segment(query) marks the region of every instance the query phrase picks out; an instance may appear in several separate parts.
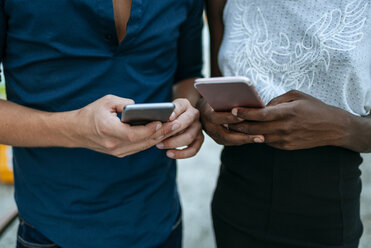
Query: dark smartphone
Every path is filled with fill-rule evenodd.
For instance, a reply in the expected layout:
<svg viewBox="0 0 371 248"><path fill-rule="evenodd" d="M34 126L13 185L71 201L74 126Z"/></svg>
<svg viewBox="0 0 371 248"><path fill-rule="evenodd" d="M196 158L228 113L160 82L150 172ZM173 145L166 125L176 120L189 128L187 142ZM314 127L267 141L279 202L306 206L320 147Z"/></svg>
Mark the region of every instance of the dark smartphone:
<svg viewBox="0 0 371 248"><path fill-rule="evenodd" d="M170 102L164 103L153 103L135 104L131 104L124 107L121 120L125 123L132 125L144 125L150 122L157 121L164 122L168 121L172 113L175 108L174 104Z"/></svg>

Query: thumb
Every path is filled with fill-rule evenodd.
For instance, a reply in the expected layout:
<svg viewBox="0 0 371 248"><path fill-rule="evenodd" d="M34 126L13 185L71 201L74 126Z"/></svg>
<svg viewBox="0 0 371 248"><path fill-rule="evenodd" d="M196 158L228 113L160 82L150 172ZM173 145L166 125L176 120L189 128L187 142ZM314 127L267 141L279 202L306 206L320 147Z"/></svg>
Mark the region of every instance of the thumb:
<svg viewBox="0 0 371 248"><path fill-rule="evenodd" d="M123 108L127 105L131 104L135 104L135 103L132 99L124 98L112 95L108 95L107 98L107 103L113 111L117 113L121 113L123 112Z"/></svg>

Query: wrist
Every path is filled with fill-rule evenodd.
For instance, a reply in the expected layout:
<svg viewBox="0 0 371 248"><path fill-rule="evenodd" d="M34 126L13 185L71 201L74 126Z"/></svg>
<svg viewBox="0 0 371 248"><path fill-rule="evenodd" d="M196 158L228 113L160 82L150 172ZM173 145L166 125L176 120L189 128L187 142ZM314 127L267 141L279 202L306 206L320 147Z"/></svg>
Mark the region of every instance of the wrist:
<svg viewBox="0 0 371 248"><path fill-rule="evenodd" d="M370 118L357 116L349 113L348 112L346 118L343 119L345 123L343 130L343 135L341 141L338 146L339 146L358 152L367 152L371 151L371 146L370 141L371 135L370 130L371 132Z"/></svg>
<svg viewBox="0 0 371 248"><path fill-rule="evenodd" d="M196 89L194 87L194 82L195 78L189 78L175 84L173 88L173 98L174 100L178 98L186 98L190 102L192 106L196 108L196 105L200 97L200 95Z"/></svg>
<svg viewBox="0 0 371 248"><path fill-rule="evenodd" d="M49 142L52 146L73 148L76 147L80 147L79 143L78 134L78 128L79 126L77 122L77 111L67 111L69 112L49 113L44 116L42 120L47 131L49 138Z"/></svg>

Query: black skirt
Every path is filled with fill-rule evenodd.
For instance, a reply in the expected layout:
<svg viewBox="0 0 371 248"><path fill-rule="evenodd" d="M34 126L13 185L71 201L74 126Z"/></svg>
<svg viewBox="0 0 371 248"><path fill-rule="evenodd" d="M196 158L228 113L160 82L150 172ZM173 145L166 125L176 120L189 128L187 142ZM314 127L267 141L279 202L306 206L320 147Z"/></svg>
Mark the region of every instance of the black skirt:
<svg viewBox="0 0 371 248"><path fill-rule="evenodd" d="M216 240L219 248L249 247L254 248L272 247L303 248L357 248L363 230L360 215L361 172L358 166L363 162L359 153L337 147L322 147L311 149L292 151L285 151L273 148L263 144L252 144L236 147L225 147L222 153L222 164L219 177L212 204Z"/></svg>

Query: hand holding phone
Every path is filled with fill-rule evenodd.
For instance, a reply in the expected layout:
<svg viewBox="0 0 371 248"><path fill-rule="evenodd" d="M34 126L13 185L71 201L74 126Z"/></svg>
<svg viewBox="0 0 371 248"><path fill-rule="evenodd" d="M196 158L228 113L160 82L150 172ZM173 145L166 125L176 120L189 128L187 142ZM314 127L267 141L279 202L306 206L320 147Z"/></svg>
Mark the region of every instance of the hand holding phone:
<svg viewBox="0 0 371 248"><path fill-rule="evenodd" d="M200 118L204 129L212 139L214 139L218 144L230 146L241 145L249 143L260 143L264 141L264 137L261 135L250 135L230 130L228 126L242 122L242 120L231 113L231 110L236 107L263 108L265 105L249 79L244 77L223 77L221 78L208 78L196 80L195 87L203 97L200 100L198 104L198 108L200 112Z"/></svg>
<svg viewBox="0 0 371 248"><path fill-rule="evenodd" d="M121 158L147 149L159 143L162 137L173 134L171 127L167 127L159 122L152 122L144 126L132 126L123 124L119 118L117 118L117 114L121 113L124 107L129 104L134 104L133 100L112 95L107 95L84 107L79 110L58 114L58 120L63 117L71 121L66 122L67 131L61 133L68 133L67 143L68 147L78 147L85 148L111 155ZM61 138L65 138L63 135Z"/></svg>
<svg viewBox="0 0 371 248"><path fill-rule="evenodd" d="M157 144L157 148L167 150L166 153L168 157L176 159L182 159L191 157L197 154L203 142L204 138L202 131L202 126L199 120L199 111L193 107L189 100L182 98L178 98L173 101L175 106L174 115L171 115L170 122L164 123L163 127L166 131L169 127L172 131L169 135L165 136L161 142Z"/></svg>
<svg viewBox="0 0 371 248"><path fill-rule="evenodd" d="M261 108L265 106L258 93L249 78L243 77L218 77L216 78L211 78L197 79L195 83L195 87L199 92L206 100L213 109L218 112L223 111L230 111L236 107L240 107Z"/></svg>
<svg viewBox="0 0 371 248"><path fill-rule="evenodd" d="M122 122L127 123L131 125L144 125L150 122L157 121L164 122L168 121L175 107L174 103L168 102L166 103L154 103L134 104L130 104L125 106L123 110L122 117Z"/></svg>

